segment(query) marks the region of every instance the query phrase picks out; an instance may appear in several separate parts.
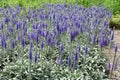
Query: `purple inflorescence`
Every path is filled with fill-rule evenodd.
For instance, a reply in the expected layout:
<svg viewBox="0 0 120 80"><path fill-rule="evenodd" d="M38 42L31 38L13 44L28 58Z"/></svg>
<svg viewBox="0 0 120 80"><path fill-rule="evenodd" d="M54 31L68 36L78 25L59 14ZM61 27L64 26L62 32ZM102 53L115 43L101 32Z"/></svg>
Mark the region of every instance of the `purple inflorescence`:
<svg viewBox="0 0 120 80"><path fill-rule="evenodd" d="M37 63L38 59L38 55L36 53L34 57L34 62Z"/></svg>
<svg viewBox="0 0 120 80"><path fill-rule="evenodd" d="M115 51L116 54L118 50L118 45L116 43L115 47L114 51Z"/></svg>
<svg viewBox="0 0 120 80"><path fill-rule="evenodd" d="M58 63L61 64L65 61L66 61L69 67L72 66L72 58L73 56L74 66L77 66L78 59L79 57L79 53L84 56L86 61L86 56L88 53L88 46L92 44L92 46L95 45L100 45L101 49L104 46L108 45L110 41L114 39L114 32L113 30L109 30L108 25L109 25L109 21L112 15L112 11L107 11L107 9L99 6L94 6L89 8L85 8L84 6L75 5L59 4L43 4L44 8L39 8L35 10L33 7L29 8L28 11L24 7L16 6L13 8L7 5L6 8L0 8L0 15L2 16L0 20L0 38L1 46L6 49L6 48L10 48L9 43L12 48L20 47L20 49L22 44L22 49L19 50L23 51L27 51L29 54L28 55L30 61L32 61L33 54L34 54L34 58L34 60L35 64L38 60L38 56L40 55L34 53L38 52L40 53L43 48L49 51L45 51L45 55L42 56L44 56L49 53L49 55L56 53L55 56L59 54ZM69 55L66 60L63 60L67 57L63 57L67 55L66 51L71 51L72 54L73 53L75 49L77 53ZM81 54L83 49L82 50L82 45L85 45L84 52L85 53ZM118 51L118 47L116 44L115 49L115 53ZM29 45L31 49L27 50ZM54 50L59 50L55 52ZM80 46L77 45L80 44ZM110 64L107 65L110 66Z"/></svg>

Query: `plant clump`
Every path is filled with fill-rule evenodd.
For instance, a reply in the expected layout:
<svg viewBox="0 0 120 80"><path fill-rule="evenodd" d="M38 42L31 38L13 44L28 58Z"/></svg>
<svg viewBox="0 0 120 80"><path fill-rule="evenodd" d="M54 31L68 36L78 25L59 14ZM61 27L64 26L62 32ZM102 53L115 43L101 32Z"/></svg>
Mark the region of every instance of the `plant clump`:
<svg viewBox="0 0 120 80"><path fill-rule="evenodd" d="M47 79L51 80L62 79L60 80L66 79L95 80L99 80L108 79L106 72L107 59L104 56L103 51L103 47L108 45L111 41L111 31L108 26L109 26L109 21L112 15L112 11L108 11L107 8L106 8L99 6L93 6L88 8L84 8L84 6L75 5L59 4L43 4L41 8L37 8L36 10L32 7L27 11L25 7L21 7L17 6L13 7L8 6L0 8L0 17L1 15L0 24L0 52L1 50L0 57L0 75L2 79L10 79L21 80L25 79L32 80L47 80Z"/></svg>

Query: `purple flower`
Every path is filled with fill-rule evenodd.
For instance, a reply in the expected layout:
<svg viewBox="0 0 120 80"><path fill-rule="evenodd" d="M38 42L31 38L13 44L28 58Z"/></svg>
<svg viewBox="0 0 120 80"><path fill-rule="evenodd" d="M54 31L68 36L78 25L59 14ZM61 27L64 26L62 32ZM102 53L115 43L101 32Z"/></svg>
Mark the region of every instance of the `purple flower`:
<svg viewBox="0 0 120 80"><path fill-rule="evenodd" d="M15 48L15 40L12 40L11 45L12 43L12 48Z"/></svg>
<svg viewBox="0 0 120 80"><path fill-rule="evenodd" d="M82 34L83 30L82 26L80 26L80 27L80 31Z"/></svg>
<svg viewBox="0 0 120 80"><path fill-rule="evenodd" d="M56 45L58 46L60 44L58 39L57 41L56 39Z"/></svg>
<svg viewBox="0 0 120 80"><path fill-rule="evenodd" d="M41 36L45 37L43 36L45 36L45 32L43 30L41 33Z"/></svg>
<svg viewBox="0 0 120 80"><path fill-rule="evenodd" d="M86 56L88 53L88 48L86 44L85 48L84 57L84 64L86 61Z"/></svg>
<svg viewBox="0 0 120 80"><path fill-rule="evenodd" d="M32 27L34 28L32 29L37 29L37 25L35 24L34 23Z"/></svg>
<svg viewBox="0 0 120 80"><path fill-rule="evenodd" d="M34 47L33 46L33 42L31 40L30 42L30 48Z"/></svg>
<svg viewBox="0 0 120 80"><path fill-rule="evenodd" d="M3 23L1 24L0 25L0 30L3 30L3 25L4 27Z"/></svg>
<svg viewBox="0 0 120 80"><path fill-rule="evenodd" d="M102 48L103 44L101 40L99 43L100 48Z"/></svg>
<svg viewBox="0 0 120 80"><path fill-rule="evenodd" d="M25 31L23 31L23 36L26 36L27 34L27 32Z"/></svg>
<svg viewBox="0 0 120 80"><path fill-rule="evenodd" d="M1 43L2 47L6 49L7 47L7 45L5 37L3 36L1 40Z"/></svg>
<svg viewBox="0 0 120 80"><path fill-rule="evenodd" d="M60 51L62 52L64 49L64 45L62 44L60 44Z"/></svg>
<svg viewBox="0 0 120 80"><path fill-rule="evenodd" d="M31 38L33 41L35 39L35 35L32 31L30 39Z"/></svg>
<svg viewBox="0 0 120 80"><path fill-rule="evenodd" d="M77 52L74 54L74 60L77 61L78 61L78 58L79 56Z"/></svg>
<svg viewBox="0 0 120 80"><path fill-rule="evenodd" d="M93 44L97 43L96 42L96 33L93 38Z"/></svg>
<svg viewBox="0 0 120 80"><path fill-rule="evenodd" d="M28 31L27 27L23 27L23 31L27 33L27 29Z"/></svg>
<svg viewBox="0 0 120 80"><path fill-rule="evenodd" d="M42 32L41 29L38 29L37 32L38 35L41 35Z"/></svg>
<svg viewBox="0 0 120 80"><path fill-rule="evenodd" d="M32 48L30 46L29 55L29 60L32 61Z"/></svg>
<svg viewBox="0 0 120 80"><path fill-rule="evenodd" d="M86 44L85 49L84 55L85 57L88 53L88 48Z"/></svg>
<svg viewBox="0 0 120 80"><path fill-rule="evenodd" d="M41 43L41 47L43 50L44 47L44 43L42 41Z"/></svg>
<svg viewBox="0 0 120 80"><path fill-rule="evenodd" d="M44 19L44 15L42 14L40 14L40 19L43 20Z"/></svg>
<svg viewBox="0 0 120 80"><path fill-rule="evenodd" d="M49 34L49 31L46 31L45 37L46 35L46 38Z"/></svg>
<svg viewBox="0 0 120 80"><path fill-rule="evenodd" d="M47 39L47 43L50 45L52 41L52 40L48 35Z"/></svg>
<svg viewBox="0 0 120 80"><path fill-rule="evenodd" d="M76 52L74 55L74 69L78 69L77 68L78 63L77 65L78 61L79 54Z"/></svg>
<svg viewBox="0 0 120 80"><path fill-rule="evenodd" d="M30 42L31 39L31 34L27 34L29 35L27 37Z"/></svg>
<svg viewBox="0 0 120 80"><path fill-rule="evenodd" d="M36 37L36 41L38 44L39 40L39 37L37 33Z"/></svg>
<svg viewBox="0 0 120 80"><path fill-rule="evenodd" d="M109 39L105 38L103 40L103 46L106 46L108 44L108 40Z"/></svg>
<svg viewBox="0 0 120 80"><path fill-rule="evenodd" d="M46 24L42 23L41 22L40 27L44 28L46 26L44 25Z"/></svg>
<svg viewBox="0 0 120 80"><path fill-rule="evenodd" d="M73 32L70 32L70 42L72 42L73 41L75 36L74 37Z"/></svg>
<svg viewBox="0 0 120 80"><path fill-rule="evenodd" d="M113 10L112 10L108 12L108 18L111 18L112 16Z"/></svg>
<svg viewBox="0 0 120 80"><path fill-rule="evenodd" d="M107 28L109 24L107 19L106 19L103 24L106 28Z"/></svg>
<svg viewBox="0 0 120 80"><path fill-rule="evenodd" d="M114 52L115 51L116 54L118 50L118 45L116 43L115 48Z"/></svg>
<svg viewBox="0 0 120 80"><path fill-rule="evenodd" d="M21 25L21 23L17 22L16 25L16 30L20 29Z"/></svg>
<svg viewBox="0 0 120 80"><path fill-rule="evenodd" d="M80 52L81 48L82 47L78 46L77 51Z"/></svg>
<svg viewBox="0 0 120 80"><path fill-rule="evenodd" d="M70 67L72 64L72 59L70 55L68 57L68 66Z"/></svg>
<svg viewBox="0 0 120 80"><path fill-rule="evenodd" d="M21 44L24 48L25 44L25 38L22 38L21 40Z"/></svg>
<svg viewBox="0 0 120 80"><path fill-rule="evenodd" d="M36 53L34 57L34 62L37 63L38 59L38 55Z"/></svg>
<svg viewBox="0 0 120 80"><path fill-rule="evenodd" d="M7 23L11 22L9 21L11 20L7 17L6 16L4 22Z"/></svg>
<svg viewBox="0 0 120 80"><path fill-rule="evenodd" d="M19 33L17 37L17 38L19 42L21 41L21 37Z"/></svg>
<svg viewBox="0 0 120 80"><path fill-rule="evenodd" d="M113 30L109 33L111 33L110 40L113 40L114 38L114 31Z"/></svg>
<svg viewBox="0 0 120 80"><path fill-rule="evenodd" d="M14 28L10 26L6 28L8 29L8 31L12 33L14 30Z"/></svg>

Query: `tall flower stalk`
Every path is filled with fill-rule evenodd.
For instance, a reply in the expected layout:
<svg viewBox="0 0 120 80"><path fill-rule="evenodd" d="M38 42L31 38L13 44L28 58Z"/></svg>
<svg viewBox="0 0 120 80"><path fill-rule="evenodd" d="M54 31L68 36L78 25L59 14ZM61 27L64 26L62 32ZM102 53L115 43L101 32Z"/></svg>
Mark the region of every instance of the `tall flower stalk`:
<svg viewBox="0 0 120 80"><path fill-rule="evenodd" d="M84 65L86 62L86 57L88 53L88 48L86 44L85 46L84 57Z"/></svg>
<svg viewBox="0 0 120 80"><path fill-rule="evenodd" d="M71 67L72 65L72 59L70 54L69 53L68 60L68 67Z"/></svg>
<svg viewBox="0 0 120 80"><path fill-rule="evenodd" d="M118 49L118 45L116 43L114 50L115 54L114 52L114 59L112 65L111 76L110 77L112 78L113 71L116 66L117 66L117 61L116 63L117 54L116 56Z"/></svg>
<svg viewBox="0 0 120 80"><path fill-rule="evenodd" d="M114 39L114 29L110 31L110 39L109 48L109 52L108 55L109 53L111 57L111 44Z"/></svg>
<svg viewBox="0 0 120 80"><path fill-rule="evenodd" d="M78 57L79 55L77 51L74 55L74 69L77 69L78 65Z"/></svg>
<svg viewBox="0 0 120 80"><path fill-rule="evenodd" d="M31 72L32 68L32 54L33 56L32 48L33 46L31 45L33 45L31 41L30 44L29 55L28 53L29 57L29 75L28 79L31 80L32 80L32 76ZM38 56L35 57L35 63L37 60L36 61L37 58L36 57Z"/></svg>

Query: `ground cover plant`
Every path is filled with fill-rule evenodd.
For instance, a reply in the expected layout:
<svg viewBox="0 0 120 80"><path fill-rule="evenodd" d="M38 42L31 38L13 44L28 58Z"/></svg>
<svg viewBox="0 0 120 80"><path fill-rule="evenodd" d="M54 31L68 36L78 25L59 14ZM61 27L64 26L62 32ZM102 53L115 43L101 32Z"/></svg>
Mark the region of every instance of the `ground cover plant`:
<svg viewBox="0 0 120 80"><path fill-rule="evenodd" d="M4 80L5 79L24 80L28 79L29 80L50 80L69 79L92 80L104 80L109 79L107 75L113 72L116 68L116 66L117 60L114 60L112 68L112 70L110 73L110 68L109 59L106 59L102 50L104 46L109 45L113 39L114 37L114 31L108 27L109 25L109 21L112 16L112 11L110 11L106 8L99 5L100 6L94 6L87 8L81 5L81 6L77 5L57 4L43 4L42 7L36 8L30 7L27 11L25 7L16 6L12 7L11 8L8 4L5 9L4 7L0 8L0 43L1 41L0 48L0 78ZM115 51L115 55L117 51L117 46L116 44ZM116 59L116 55L115 58Z"/></svg>

